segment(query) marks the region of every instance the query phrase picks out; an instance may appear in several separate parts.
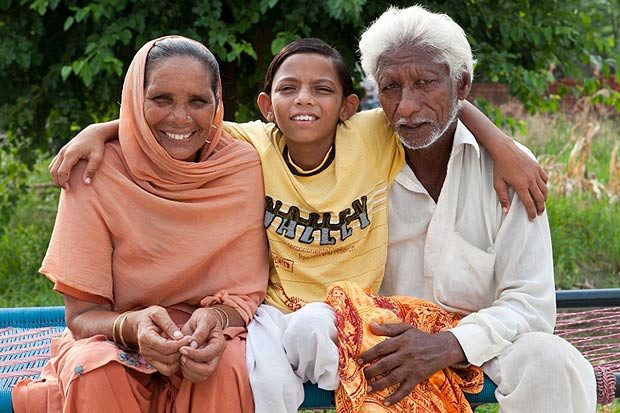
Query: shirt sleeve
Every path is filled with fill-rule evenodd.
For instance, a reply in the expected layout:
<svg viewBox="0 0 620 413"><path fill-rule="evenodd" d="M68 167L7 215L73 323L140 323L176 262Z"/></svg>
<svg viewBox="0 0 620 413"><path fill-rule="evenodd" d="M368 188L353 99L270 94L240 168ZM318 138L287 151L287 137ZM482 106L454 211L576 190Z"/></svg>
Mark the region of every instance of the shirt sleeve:
<svg viewBox="0 0 620 413"><path fill-rule="evenodd" d="M269 124L259 121L255 121L251 122L243 123L228 122L224 122L224 131L228 132L233 138L239 140L247 142L253 145L258 151L259 142L265 140L266 131Z"/></svg>
<svg viewBox="0 0 620 413"><path fill-rule="evenodd" d="M399 141L398 137L391 126L382 109L373 109L360 112L356 114L349 120L345 122L361 139L364 143L370 160L376 165L379 176L385 177L390 186L403 166L405 161L403 148Z"/></svg>
<svg viewBox="0 0 620 413"><path fill-rule="evenodd" d="M452 331L463 349L469 362L478 366L497 356L520 335L529 332L553 332L556 312L555 301L555 292L550 231L546 213L540 216L533 222L529 222L523 205L514 194L509 212L499 228L495 242L495 298L492 305L464 317Z"/></svg>

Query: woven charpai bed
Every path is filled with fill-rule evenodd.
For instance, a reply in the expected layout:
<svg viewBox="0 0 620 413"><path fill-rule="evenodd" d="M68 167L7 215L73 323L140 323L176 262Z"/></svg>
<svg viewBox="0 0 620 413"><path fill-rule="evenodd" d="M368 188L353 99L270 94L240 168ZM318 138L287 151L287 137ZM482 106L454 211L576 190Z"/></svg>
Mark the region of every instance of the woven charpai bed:
<svg viewBox="0 0 620 413"><path fill-rule="evenodd" d="M607 404L620 396L620 289L601 290L558 291L556 295L559 308L589 308L585 311L559 312L555 334L564 337L579 349L593 365L597 374L598 396L599 403ZM65 328L64 307L30 307L26 308L8 308L0 309L0 413L12 412L11 397L11 389L20 379L28 377L38 377L49 356L49 345L52 338L60 335ZM302 409L333 408L334 404L333 393L319 389L308 382L305 386L306 394ZM495 385L486 376L483 392L475 395L466 395L471 404L495 403Z"/></svg>

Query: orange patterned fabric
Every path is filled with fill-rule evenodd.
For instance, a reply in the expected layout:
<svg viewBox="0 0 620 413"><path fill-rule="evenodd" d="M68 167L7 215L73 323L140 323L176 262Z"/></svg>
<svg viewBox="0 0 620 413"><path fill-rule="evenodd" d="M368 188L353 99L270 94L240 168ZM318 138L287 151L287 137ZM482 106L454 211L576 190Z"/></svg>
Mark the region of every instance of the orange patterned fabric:
<svg viewBox="0 0 620 413"><path fill-rule="evenodd" d="M483 372L479 367L471 366L461 369L450 367L437 372L423 382L418 384L407 397L397 404L387 407L382 404L384 399L396 390L393 386L371 394L366 393L367 384L361 367L357 361L362 353L388 338L374 335L369 328L370 322L385 323L393 323L406 322L422 331L431 333L446 330L454 326L461 316L452 314L425 300L399 296L387 297L376 296L369 291L349 282L339 282L329 287L326 302L335 309L338 334L339 350L339 372L341 384L336 393L337 413L369 412L446 413L458 413L473 412L462 392L477 393L483 389Z"/></svg>

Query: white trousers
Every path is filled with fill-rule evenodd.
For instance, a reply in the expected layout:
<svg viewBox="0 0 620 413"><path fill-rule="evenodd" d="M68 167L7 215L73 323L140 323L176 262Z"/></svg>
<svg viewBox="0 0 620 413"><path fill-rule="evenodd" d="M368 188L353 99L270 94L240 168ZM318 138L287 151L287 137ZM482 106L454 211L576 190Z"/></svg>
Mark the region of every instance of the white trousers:
<svg viewBox="0 0 620 413"><path fill-rule="evenodd" d="M308 304L292 314L284 314L274 307L264 304L259 307L254 318L248 327L248 335L246 345L246 361L255 404L255 413L275 413L296 412L304 399L303 383L309 381L326 390L335 390L339 385L337 336L334 311L328 304L316 302Z"/></svg>
<svg viewBox="0 0 620 413"><path fill-rule="evenodd" d="M548 333L534 332L521 335L497 357L482 365L483 370L497 385L495 395L500 407L500 412L505 413L532 412L537 413L594 413L596 409L596 382L592 366L573 346L561 338Z"/></svg>
<svg viewBox="0 0 620 413"><path fill-rule="evenodd" d="M337 373L338 355L334 311L325 303L312 303L295 312L285 315L276 308L266 305L260 306L254 319L248 327L246 358L256 413L295 413L304 399L303 383L310 380L324 390L335 390L339 382ZM596 385L592 366L576 349L563 339L548 333L527 333L520 336L502 353L482 366L483 370L498 386L495 394L502 413L594 413L596 409Z"/></svg>

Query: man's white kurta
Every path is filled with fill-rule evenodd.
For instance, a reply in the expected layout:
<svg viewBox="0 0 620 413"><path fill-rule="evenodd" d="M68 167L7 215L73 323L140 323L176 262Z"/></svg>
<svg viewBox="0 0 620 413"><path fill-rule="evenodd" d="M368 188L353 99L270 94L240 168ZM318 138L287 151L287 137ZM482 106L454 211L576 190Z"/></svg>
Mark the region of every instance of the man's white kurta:
<svg viewBox="0 0 620 413"><path fill-rule="evenodd" d="M437 205L407 165L403 168L389 194L389 244L386 271L380 294L417 296L432 301L449 311L467 314L453 331L471 364L479 365L495 357L520 334L533 331L552 332L555 321L555 301L551 241L546 213L530 223L521 201L514 195L509 213L504 215L493 185L493 162L491 156L478 143L466 127L459 121L456 131L446 178Z"/></svg>
<svg viewBox="0 0 620 413"><path fill-rule="evenodd" d="M577 350L564 340L551 334L555 323L555 293L550 232L546 213L531 223L520 200L513 193L510 211L505 216L493 187L493 163L489 154L479 146L470 132L459 122L456 130L446 178L436 204L408 166L399 173L389 194L389 245L385 276L380 291L381 295L402 295L420 297L465 316L452 331L458 340L469 362L481 367L497 385L496 395L502 413L541 412L589 413L595 411L596 385L592 367Z"/></svg>

